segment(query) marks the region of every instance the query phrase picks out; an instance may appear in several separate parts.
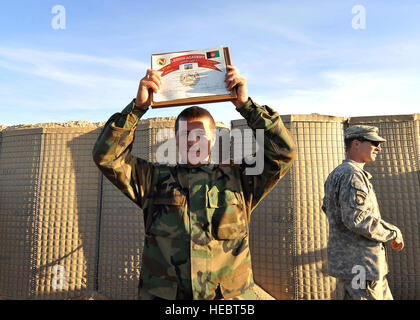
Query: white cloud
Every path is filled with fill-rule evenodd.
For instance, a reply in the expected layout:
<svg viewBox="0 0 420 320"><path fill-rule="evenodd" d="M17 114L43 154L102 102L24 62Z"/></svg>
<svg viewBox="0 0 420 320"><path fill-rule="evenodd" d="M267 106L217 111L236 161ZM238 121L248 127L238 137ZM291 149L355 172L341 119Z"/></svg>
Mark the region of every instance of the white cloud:
<svg viewBox="0 0 420 320"><path fill-rule="evenodd" d="M139 80L149 66L140 61L122 58L106 58L89 55L60 52L10 48L0 47L0 69L5 69L11 71L10 82L3 80L0 86L0 122L9 124L73 120L105 120L111 113L120 111L135 96ZM19 116L10 112L15 106L19 106L21 112Z"/></svg>
<svg viewBox="0 0 420 320"><path fill-rule="evenodd" d="M420 77L417 73L389 71L361 72L336 71L323 73L321 76L329 85L328 87L312 90L295 90L290 92L289 95L282 98L271 96L264 99L278 111L283 114L306 114L315 113L342 116L360 116L394 114L408 114L420 112L420 97L418 94L418 85L420 82Z"/></svg>
<svg viewBox="0 0 420 320"><path fill-rule="evenodd" d="M67 84L84 87L110 87L114 88L125 87L133 85L133 80L115 77L115 73L130 72L139 72L143 73L148 67L145 63L134 60L119 58L107 58L62 52L42 51L36 50L8 48L0 47L0 67L17 72L25 73ZM113 72L108 76L100 75L96 68L109 68Z"/></svg>
<svg viewBox="0 0 420 320"><path fill-rule="evenodd" d="M67 62L74 63L83 63L96 64L116 68L128 70L137 69L142 69L148 66L147 64L136 60L121 58L106 58L82 54L54 51L44 51L28 49L0 47L0 55L9 59L10 60L32 63L40 62L61 63Z"/></svg>

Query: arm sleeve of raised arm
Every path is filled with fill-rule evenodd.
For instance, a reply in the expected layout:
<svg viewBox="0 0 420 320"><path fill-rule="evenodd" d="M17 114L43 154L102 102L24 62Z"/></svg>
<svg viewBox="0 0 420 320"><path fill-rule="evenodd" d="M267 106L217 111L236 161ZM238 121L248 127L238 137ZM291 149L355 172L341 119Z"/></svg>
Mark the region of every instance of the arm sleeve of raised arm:
<svg viewBox="0 0 420 320"><path fill-rule="evenodd" d="M290 168L296 156L295 144L290 133L286 128L279 114L269 107L265 105L261 106L257 104L250 98L244 106L239 109L240 114L246 119L248 125L254 132L254 136L256 136L258 142L258 134L257 130L260 129L263 134L263 147L264 155L261 162L263 167L257 175L247 174L246 168L258 165L258 154L255 155L256 161L256 165L248 165L246 161L242 163L244 180L248 185L249 195L252 199L251 204L251 210L255 207L286 173ZM257 153L262 151L257 149Z"/></svg>
<svg viewBox="0 0 420 320"><path fill-rule="evenodd" d="M371 240L379 242L387 242L396 239L400 230L391 224L386 222L380 218L376 217L373 212L374 208L369 202L368 194L369 192L368 188L364 183L362 178L359 173L355 173L349 177L346 177L340 186L340 203L342 215L342 220L345 226L350 230Z"/></svg>
<svg viewBox="0 0 420 320"><path fill-rule="evenodd" d="M111 116L104 126L96 142L92 151L93 160L104 175L108 179L130 199L142 208L145 200L150 191L153 171L153 165L142 159L133 156L131 152L138 122L141 117L146 111L135 107L135 100L133 100L124 110Z"/></svg>

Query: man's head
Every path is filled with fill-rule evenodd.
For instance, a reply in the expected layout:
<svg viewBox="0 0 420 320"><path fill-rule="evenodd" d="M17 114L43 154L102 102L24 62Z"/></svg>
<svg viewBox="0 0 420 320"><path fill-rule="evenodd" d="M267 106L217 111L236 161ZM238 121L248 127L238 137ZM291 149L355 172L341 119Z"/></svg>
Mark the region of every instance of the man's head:
<svg viewBox="0 0 420 320"><path fill-rule="evenodd" d="M205 109L197 106L193 106L185 109L179 114L176 120L175 125L176 143L182 158L185 161L189 164L196 165L208 161L211 150L215 142L215 135L216 124L211 114Z"/></svg>
<svg viewBox="0 0 420 320"><path fill-rule="evenodd" d="M345 134L345 145L347 156L346 157L361 163L372 162L376 160L376 156L381 150L380 143L387 141L378 135L378 128L373 126L359 125L354 125L346 129Z"/></svg>

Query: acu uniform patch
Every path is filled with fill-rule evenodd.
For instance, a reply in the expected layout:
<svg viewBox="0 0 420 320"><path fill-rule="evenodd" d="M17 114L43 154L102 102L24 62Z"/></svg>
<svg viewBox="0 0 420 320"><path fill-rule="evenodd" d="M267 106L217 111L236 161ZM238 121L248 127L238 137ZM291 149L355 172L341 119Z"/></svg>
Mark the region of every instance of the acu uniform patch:
<svg viewBox="0 0 420 320"><path fill-rule="evenodd" d="M365 204L369 191L369 186L365 185L361 177L357 175L353 175L351 182L351 185L353 190L351 191L353 196L354 201L357 206L362 206Z"/></svg>
<svg viewBox="0 0 420 320"><path fill-rule="evenodd" d="M365 202L367 195L365 192L358 190L356 190L356 198L355 200L357 205L364 205L365 203Z"/></svg>

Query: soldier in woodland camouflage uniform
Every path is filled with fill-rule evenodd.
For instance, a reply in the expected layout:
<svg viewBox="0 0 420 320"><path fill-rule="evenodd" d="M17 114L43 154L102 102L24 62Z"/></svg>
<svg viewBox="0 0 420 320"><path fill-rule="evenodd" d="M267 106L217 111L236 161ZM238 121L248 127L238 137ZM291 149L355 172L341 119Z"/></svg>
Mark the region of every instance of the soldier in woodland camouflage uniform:
<svg viewBox="0 0 420 320"><path fill-rule="evenodd" d="M386 277L388 268L384 243L392 240L392 249L402 250L404 246L401 231L395 226L381 219L380 213L375 193L370 182L371 176L364 168L365 163L375 161L377 155L381 150L380 143L387 141L378 135L378 128L370 126L356 125L348 128L345 133L346 159L330 173L324 185L325 197L323 203L323 209L329 220L328 260L329 272L331 276L338 278L337 288L344 299L358 300L373 299L378 300L393 299Z"/></svg>
<svg viewBox="0 0 420 320"><path fill-rule="evenodd" d="M225 80L228 91L236 87L238 97L233 103L252 129L264 129L264 171L258 175L245 175L247 164L233 165L222 165L205 163L208 158L202 148L198 153L199 163L195 166L189 158L190 142L187 137L190 131L197 130L202 132L200 141L210 150L214 143L214 120L204 109L197 107L188 108L181 113L176 122L177 147L187 142L187 150L180 148L180 153L187 163L174 166L151 163L131 155L134 133L139 119L149 108L151 95L148 90L159 91L162 79L156 71L149 69L146 75L140 82L137 97L120 113L116 113L108 120L93 149L94 161L106 177L143 210L146 235L142 261L139 290L139 299L256 299L251 289L254 285L248 239L250 214L259 202L277 183L289 169L295 157L294 142L279 115L267 106L259 106L248 97L246 82L235 67L229 65ZM180 132L179 121L186 121L186 131Z"/></svg>

